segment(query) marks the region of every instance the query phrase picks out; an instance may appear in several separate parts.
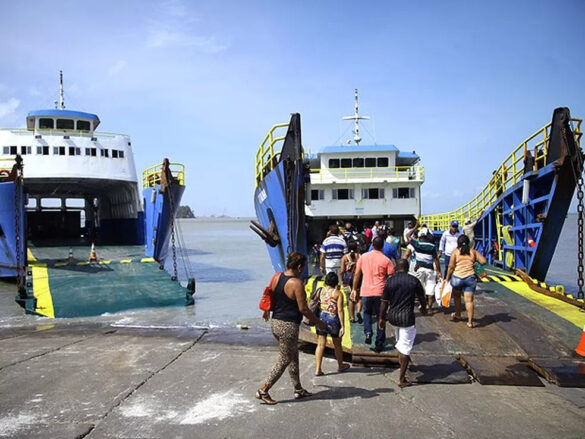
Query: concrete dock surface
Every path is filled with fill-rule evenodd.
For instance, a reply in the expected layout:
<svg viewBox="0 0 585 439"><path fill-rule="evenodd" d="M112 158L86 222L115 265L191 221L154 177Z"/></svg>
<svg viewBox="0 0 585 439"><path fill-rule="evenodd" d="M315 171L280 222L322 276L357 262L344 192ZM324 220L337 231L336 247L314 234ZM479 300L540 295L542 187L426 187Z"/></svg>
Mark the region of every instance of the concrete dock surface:
<svg viewBox="0 0 585 439"><path fill-rule="evenodd" d="M313 377L314 359L311 346L302 350L300 360L302 384L315 395L295 401L287 371L270 393L280 403L275 406L262 405L253 396L273 364L277 354L276 344L267 326L248 329L201 329L191 328L147 329L116 327L106 323L56 323L0 327L0 437L21 438L273 438L307 438L320 437L343 438L401 437L432 438L585 438L585 389L556 387L543 380L544 387L483 386L475 382L464 384L421 384L402 389L397 386L398 369L355 367L344 373L336 373L336 364L330 352L324 362L325 377Z"/></svg>

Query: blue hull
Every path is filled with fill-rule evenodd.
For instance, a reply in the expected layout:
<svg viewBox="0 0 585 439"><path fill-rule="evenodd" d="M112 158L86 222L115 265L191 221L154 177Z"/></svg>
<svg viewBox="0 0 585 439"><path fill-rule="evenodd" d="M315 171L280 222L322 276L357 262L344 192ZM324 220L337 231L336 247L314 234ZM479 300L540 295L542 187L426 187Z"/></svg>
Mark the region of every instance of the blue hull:
<svg viewBox="0 0 585 439"><path fill-rule="evenodd" d="M145 256L153 258L160 263L163 264L168 254L169 244L171 238L172 224L181 201L185 186L175 184L170 186L171 194L170 198L167 193L160 193L161 186L158 185L153 188L144 189L142 193L143 197L145 226L145 239L146 247Z"/></svg>
<svg viewBox="0 0 585 439"><path fill-rule="evenodd" d="M22 185L12 182L0 182L0 277L17 277L17 266L22 267L26 265L26 247L25 230L24 197ZM16 227L17 220L19 224L19 234L20 238L19 252L17 252ZM19 255L19 259L17 261L17 255Z"/></svg>

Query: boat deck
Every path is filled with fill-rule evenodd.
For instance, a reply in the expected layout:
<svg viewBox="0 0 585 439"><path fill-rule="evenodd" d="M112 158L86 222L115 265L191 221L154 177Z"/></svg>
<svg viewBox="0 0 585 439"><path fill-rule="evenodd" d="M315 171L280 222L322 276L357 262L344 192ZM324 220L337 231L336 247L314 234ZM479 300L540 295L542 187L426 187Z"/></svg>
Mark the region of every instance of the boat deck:
<svg viewBox="0 0 585 439"><path fill-rule="evenodd" d="M538 375L557 385L569 387L585 387L585 358L576 356L574 349L579 342L585 322L585 313L574 306L534 292L524 283L516 280L501 280L503 275L494 269L492 281L479 283L475 298L475 329L468 328L465 322L452 322L449 317L455 306L448 309L434 307L434 315L422 316L417 310L416 317L417 336L412 353L411 379L420 382L447 383L466 383L473 379L482 384L533 386L544 386ZM371 350L374 344L366 346L363 325L345 321L350 328L349 335L344 337L344 350L352 355L352 362L368 366L398 364L398 354L394 347L394 339L391 327L387 327L387 338L385 351L377 354ZM313 342L316 336L305 327L302 338L306 341Z"/></svg>
<svg viewBox="0 0 585 439"><path fill-rule="evenodd" d="M176 306L185 305L185 290L178 282L172 281L170 275L152 259L143 257L144 246L105 246L96 248L98 262L89 263L90 248L86 246L73 247L53 246L39 247L29 245L29 264L31 268L32 285L28 285L29 294L34 295L36 304L34 313L50 317L76 317L93 316L138 308ZM73 261L68 262L70 247L73 252Z"/></svg>

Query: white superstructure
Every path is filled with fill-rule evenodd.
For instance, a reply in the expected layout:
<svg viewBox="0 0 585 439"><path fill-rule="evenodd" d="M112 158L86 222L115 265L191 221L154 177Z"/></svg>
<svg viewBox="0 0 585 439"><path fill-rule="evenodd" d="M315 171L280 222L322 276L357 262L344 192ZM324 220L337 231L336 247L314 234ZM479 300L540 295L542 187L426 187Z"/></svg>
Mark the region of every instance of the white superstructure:
<svg viewBox="0 0 585 439"><path fill-rule="evenodd" d="M310 205L306 206L306 215L315 219L321 218L338 219L367 219L406 220L420 216L421 206L420 188L424 180L424 168L419 165L420 158L415 152L402 152L392 145L362 145L359 133L359 121L369 117L358 114L357 89L355 95L355 115L343 118L354 121L355 127L353 131L354 137L347 145L326 147L310 158L311 164L310 183L311 181Z"/></svg>

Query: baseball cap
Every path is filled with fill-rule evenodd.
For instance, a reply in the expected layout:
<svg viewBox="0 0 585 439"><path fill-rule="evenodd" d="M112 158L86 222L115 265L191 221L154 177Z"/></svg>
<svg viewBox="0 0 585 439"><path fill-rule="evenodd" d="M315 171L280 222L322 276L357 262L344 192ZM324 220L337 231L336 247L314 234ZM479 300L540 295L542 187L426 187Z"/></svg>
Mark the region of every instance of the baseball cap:
<svg viewBox="0 0 585 439"><path fill-rule="evenodd" d="M459 226L459 222L456 220L455 220L451 222L451 226L455 226L457 227Z"/></svg>

